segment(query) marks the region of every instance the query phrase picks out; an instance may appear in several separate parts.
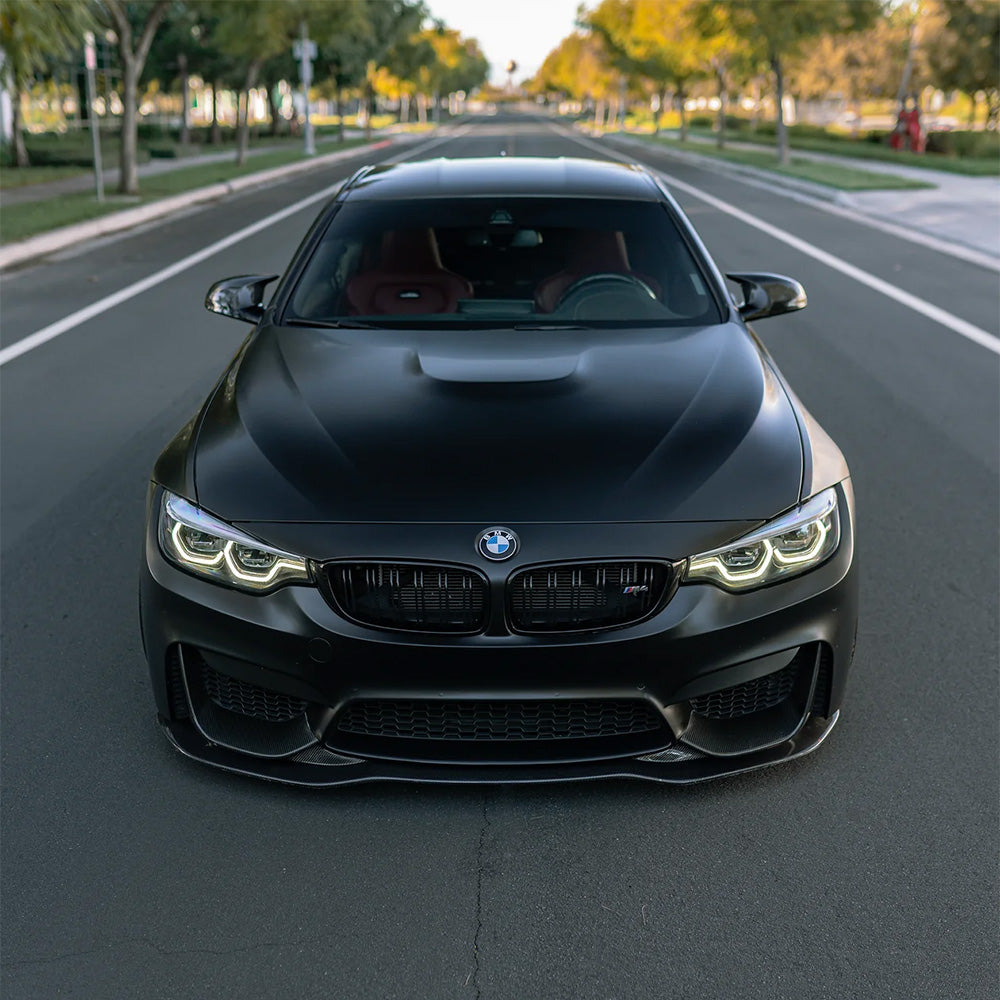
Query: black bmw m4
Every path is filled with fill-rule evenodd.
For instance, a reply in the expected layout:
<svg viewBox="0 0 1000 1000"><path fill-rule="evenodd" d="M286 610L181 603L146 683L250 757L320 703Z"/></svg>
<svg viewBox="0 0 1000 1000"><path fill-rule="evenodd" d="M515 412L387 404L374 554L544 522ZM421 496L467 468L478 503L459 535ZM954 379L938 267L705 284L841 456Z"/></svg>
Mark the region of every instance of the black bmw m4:
<svg viewBox="0 0 1000 1000"><path fill-rule="evenodd" d="M505 783L619 776L686 783L774 764L816 749L838 720L856 632L855 510L848 468L839 450L794 395L747 323L805 307L805 291L792 279L764 273L721 275L686 217L656 177L638 167L586 160L499 158L365 168L349 180L318 217L268 300L266 274L227 279L209 290L207 308L255 326L201 408L158 459L152 476L141 585L141 623L159 719L170 741L186 755L227 770L319 787L375 779Z"/></svg>

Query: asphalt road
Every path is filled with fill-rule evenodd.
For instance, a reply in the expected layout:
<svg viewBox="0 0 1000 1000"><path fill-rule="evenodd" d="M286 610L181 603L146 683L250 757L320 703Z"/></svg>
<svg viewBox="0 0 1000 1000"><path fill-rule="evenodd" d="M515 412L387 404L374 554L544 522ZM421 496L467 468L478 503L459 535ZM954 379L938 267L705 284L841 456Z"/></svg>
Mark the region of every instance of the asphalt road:
<svg viewBox="0 0 1000 1000"><path fill-rule="evenodd" d="M146 480L157 453L195 408L247 332L243 325L206 314L201 304L208 283L228 274L281 271L317 208L307 208L28 352L2 367L2 953L4 999L39 998L505 998L991 998L997 996L998 704L998 367L996 354L681 189L677 195L723 268L790 272L809 290L808 310L759 324L758 331L801 398L843 448L852 467L860 517L862 616L854 672L840 725L816 755L778 769L684 789L625 781L484 789L380 784L320 793L294 790L212 771L172 752L156 728L137 628L136 581ZM339 167L240 196L2 278L2 339L6 346L345 176L366 158L361 154ZM985 330L998 333L997 274L660 154L650 164ZM495 120L455 131L446 141L378 150L377 156L601 155L596 149L531 120Z"/></svg>

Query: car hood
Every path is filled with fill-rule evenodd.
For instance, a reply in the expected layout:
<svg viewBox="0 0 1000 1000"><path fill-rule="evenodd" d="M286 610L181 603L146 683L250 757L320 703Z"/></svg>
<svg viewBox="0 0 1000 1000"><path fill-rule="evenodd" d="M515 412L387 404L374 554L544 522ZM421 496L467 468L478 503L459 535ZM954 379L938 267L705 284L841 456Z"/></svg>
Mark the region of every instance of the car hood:
<svg viewBox="0 0 1000 1000"><path fill-rule="evenodd" d="M796 503L802 483L802 445L793 404L750 336L740 326L730 323L693 330L399 331L267 327L252 338L209 401L198 437L194 468L197 500L203 507L230 521L353 521L515 523L533 522L763 520Z"/></svg>

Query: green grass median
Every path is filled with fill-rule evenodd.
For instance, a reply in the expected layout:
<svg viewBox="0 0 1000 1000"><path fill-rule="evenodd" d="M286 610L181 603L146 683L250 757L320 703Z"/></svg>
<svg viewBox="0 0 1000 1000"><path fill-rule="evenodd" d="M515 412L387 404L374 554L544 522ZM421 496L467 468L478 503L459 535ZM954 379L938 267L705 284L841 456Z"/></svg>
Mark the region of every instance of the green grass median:
<svg viewBox="0 0 1000 1000"><path fill-rule="evenodd" d="M842 164L795 157L794 152L788 165L779 165L774 151L720 148L710 144L691 140L683 141L666 137L642 136L645 140L670 148L692 153L807 181L840 190L853 191L934 188L934 184L897 175L880 173Z"/></svg>
<svg viewBox="0 0 1000 1000"><path fill-rule="evenodd" d="M106 190L106 202L98 203L93 192L58 195L40 200L4 206L0 214L0 243L7 243L61 227L85 221L189 191L304 160L301 148L297 143L294 149L280 149L251 156L241 167L232 161L180 166L176 169L140 177L140 195L132 197L117 195L112 186ZM351 139L321 151L322 155L365 145L364 138Z"/></svg>
<svg viewBox="0 0 1000 1000"><path fill-rule="evenodd" d="M792 152L815 152L876 163L881 162L970 176L1000 176L1000 156L950 156L932 152L916 153L905 150L893 150L883 143L845 137L792 135L790 139ZM740 130L729 136L731 141L754 144L774 150L776 141L773 135L756 134L751 131ZM690 133L714 140L715 136L711 129L693 127Z"/></svg>

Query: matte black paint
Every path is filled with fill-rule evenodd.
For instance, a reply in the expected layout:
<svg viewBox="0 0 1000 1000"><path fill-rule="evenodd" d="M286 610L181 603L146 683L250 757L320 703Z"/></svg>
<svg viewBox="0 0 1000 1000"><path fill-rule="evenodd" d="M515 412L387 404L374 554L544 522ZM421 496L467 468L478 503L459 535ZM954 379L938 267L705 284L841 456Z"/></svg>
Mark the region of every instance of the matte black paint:
<svg viewBox="0 0 1000 1000"><path fill-rule="evenodd" d="M757 338L748 334L711 260L700 260L729 316L723 324L688 330L338 330L275 326L290 286L325 225L322 214L296 255L263 318L196 417L159 459L153 480L274 545L318 561L337 558L421 559L474 566L490 578L494 616L483 636L396 634L362 627L338 616L314 587L289 586L265 597L241 594L187 575L164 561L155 538L156 494L151 499L142 587L143 631L160 716L183 751L222 766L282 778L244 754L243 767L185 735L185 724L171 720L164 675L167 647L181 641L247 662L251 682L334 707L362 693L381 696L560 697L630 693L664 706L761 675L772 654L817 641L828 643L834 657L830 715L839 707L853 650L857 606L852 495L843 456L794 400ZM739 596L705 585L684 585L656 615L635 626L584 635L513 636L503 622L503 587L508 575L530 564L583 559L658 558L677 560L721 545L795 505L808 492L839 483L843 538L836 556L807 575ZM445 182L449 193L535 189L551 197L564 193L656 199L680 213L642 170L560 160L559 169L524 160L423 164L361 174L339 197L430 197ZM487 564L475 551L477 533L495 523L516 530L522 546L510 562ZM819 738L792 744L766 759L718 758L691 780L772 762L818 746ZM366 777L434 777L433 766L365 765ZM611 771L670 780L670 764L650 766L623 759ZM318 664L307 652L318 638L333 650L328 663ZM588 777L587 768L574 765L564 776ZM679 217L698 256L701 242ZM314 776L308 784L355 780Z"/></svg>

